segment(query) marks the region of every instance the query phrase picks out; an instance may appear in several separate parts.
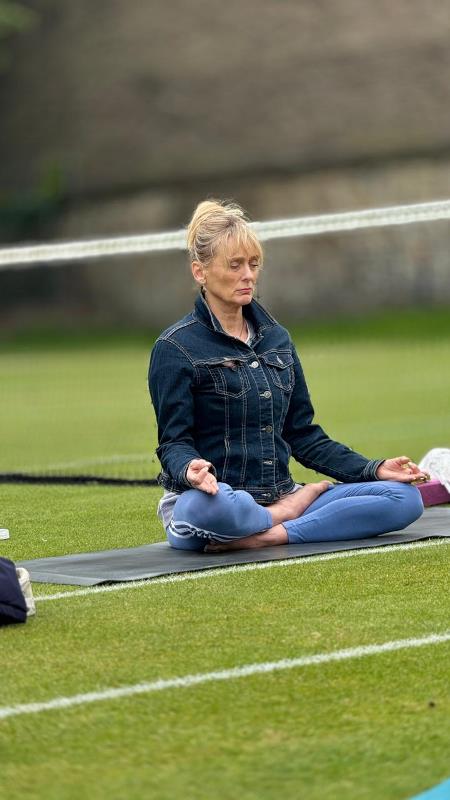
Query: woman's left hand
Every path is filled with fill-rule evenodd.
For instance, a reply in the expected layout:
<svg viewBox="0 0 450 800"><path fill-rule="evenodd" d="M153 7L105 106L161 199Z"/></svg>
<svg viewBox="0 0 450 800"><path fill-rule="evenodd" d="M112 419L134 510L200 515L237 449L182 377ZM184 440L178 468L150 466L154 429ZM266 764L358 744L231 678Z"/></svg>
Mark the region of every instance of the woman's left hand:
<svg viewBox="0 0 450 800"><path fill-rule="evenodd" d="M405 456L385 460L376 471L376 477L380 480L394 480L407 483L415 481L425 481L430 480L430 476L424 472L413 462Z"/></svg>

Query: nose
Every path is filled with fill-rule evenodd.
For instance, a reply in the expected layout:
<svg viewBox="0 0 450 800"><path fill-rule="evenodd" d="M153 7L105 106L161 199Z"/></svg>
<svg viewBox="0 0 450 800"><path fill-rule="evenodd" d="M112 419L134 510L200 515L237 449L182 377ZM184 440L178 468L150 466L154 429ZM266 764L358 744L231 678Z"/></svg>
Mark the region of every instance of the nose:
<svg viewBox="0 0 450 800"><path fill-rule="evenodd" d="M242 278L246 280L250 279L253 280L254 278L254 273L252 269L251 270L250 262L246 261L244 265L244 269L242 274Z"/></svg>

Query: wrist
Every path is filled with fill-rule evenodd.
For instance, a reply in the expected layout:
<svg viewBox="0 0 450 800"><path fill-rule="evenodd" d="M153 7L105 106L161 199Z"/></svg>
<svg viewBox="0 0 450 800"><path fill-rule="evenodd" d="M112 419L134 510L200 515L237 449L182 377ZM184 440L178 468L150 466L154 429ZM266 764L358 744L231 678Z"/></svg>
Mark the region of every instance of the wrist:
<svg viewBox="0 0 450 800"><path fill-rule="evenodd" d="M188 478L187 475L190 465L193 462L191 461L187 463L187 464L181 472L179 476L179 482L188 488L195 488L194 486Z"/></svg>
<svg viewBox="0 0 450 800"><path fill-rule="evenodd" d="M368 461L363 471L363 480L369 481L380 480L377 474L380 467L384 463L386 459L373 459Z"/></svg>

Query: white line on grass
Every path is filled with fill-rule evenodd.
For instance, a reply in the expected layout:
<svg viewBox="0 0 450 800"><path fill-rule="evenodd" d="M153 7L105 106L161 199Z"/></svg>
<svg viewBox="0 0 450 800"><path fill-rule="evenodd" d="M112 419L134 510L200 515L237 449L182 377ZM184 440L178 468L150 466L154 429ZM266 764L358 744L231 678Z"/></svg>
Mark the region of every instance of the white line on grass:
<svg viewBox="0 0 450 800"><path fill-rule="evenodd" d="M223 568L209 568L202 571L178 574L157 578L123 582L110 585L102 585L77 590L39 596L35 596L36 603L113 592L158 584L169 584L192 580L198 580L225 574L246 572L271 568L295 566L299 564L306 565L310 563L368 555L377 555L388 552L408 550L450 544L450 539L434 540L435 539L404 544L390 545L331 553L314 556L295 558L277 561L260 562L241 565L233 565Z"/></svg>
<svg viewBox="0 0 450 800"><path fill-rule="evenodd" d="M114 700L139 694L144 694L174 688L187 688L197 685L215 681L223 681L289 669L357 658L388 652L437 644L450 641L450 630L441 634L433 634L420 638L411 638L339 650L332 652L281 660L273 662L256 663L212 672L194 674L115 688L63 697L58 697L45 702L23 704L7 707L0 707L0 720L19 715L38 713L45 711L62 709L102 701Z"/></svg>

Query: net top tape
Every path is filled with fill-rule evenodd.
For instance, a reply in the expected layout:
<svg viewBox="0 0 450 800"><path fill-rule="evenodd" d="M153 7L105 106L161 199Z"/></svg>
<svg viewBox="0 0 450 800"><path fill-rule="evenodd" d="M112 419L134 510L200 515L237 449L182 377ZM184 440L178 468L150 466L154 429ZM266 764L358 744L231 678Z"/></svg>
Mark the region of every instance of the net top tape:
<svg viewBox="0 0 450 800"><path fill-rule="evenodd" d="M332 232L443 220L450 218L450 199L425 203L409 205L385 207L356 211L250 223L250 227L256 232L261 241L298 236L306 236ZM55 265L70 261L134 254L142 254L166 250L186 250L186 231L182 229L177 231L128 236L4 248L0 250L0 268L22 268L40 264Z"/></svg>

